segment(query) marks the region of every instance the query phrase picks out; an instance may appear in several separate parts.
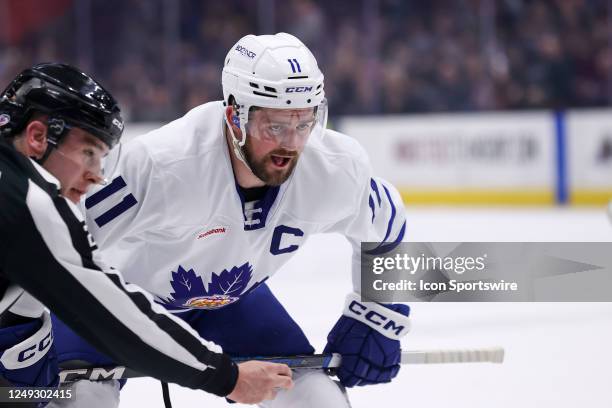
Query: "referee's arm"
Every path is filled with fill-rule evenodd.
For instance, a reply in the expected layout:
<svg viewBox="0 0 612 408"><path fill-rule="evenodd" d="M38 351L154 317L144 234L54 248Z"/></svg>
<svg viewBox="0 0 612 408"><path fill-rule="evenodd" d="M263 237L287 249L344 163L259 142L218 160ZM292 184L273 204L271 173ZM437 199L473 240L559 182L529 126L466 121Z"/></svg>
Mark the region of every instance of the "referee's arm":
<svg viewBox="0 0 612 408"><path fill-rule="evenodd" d="M148 294L134 285L125 283L117 271L101 267L95 260L96 245L84 228L84 223L75 216L74 210L64 198L51 195L31 179L25 179L28 183L7 194L0 189L0 206L3 214L0 218L0 273L10 281L18 284L53 311L63 321L94 346L118 362L143 373L162 380L224 396L233 391L238 375L238 368L215 344L201 339L185 322L168 314L161 306L156 305ZM0 177L11 177L6 172Z"/></svg>

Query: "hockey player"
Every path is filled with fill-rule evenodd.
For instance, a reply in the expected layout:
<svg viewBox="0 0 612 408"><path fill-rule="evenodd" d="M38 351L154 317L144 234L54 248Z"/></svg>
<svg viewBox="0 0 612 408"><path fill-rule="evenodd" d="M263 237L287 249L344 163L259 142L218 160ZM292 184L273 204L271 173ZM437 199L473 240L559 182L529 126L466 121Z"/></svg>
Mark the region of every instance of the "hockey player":
<svg viewBox="0 0 612 408"><path fill-rule="evenodd" d="M44 308L43 303L91 343L118 362L155 377L248 403L254 403L273 396L277 387L291 387L290 370L284 365L249 361L238 366L214 343L203 340L183 321L169 314L138 287L125 283L119 272L105 266L75 204L92 184L103 182L101 163L105 155L119 142L123 129L119 108L111 95L92 79L71 66L60 64L40 64L22 72L0 96L0 379L4 386L55 386L58 382L57 359L49 314ZM102 406L109 403L100 398L92 405L88 403L87 395L78 395L79 406Z"/></svg>
<svg viewBox="0 0 612 408"><path fill-rule="evenodd" d="M342 385L349 386L389 382L399 371L400 339L408 329L408 305L367 303L360 301L360 241L380 241L373 253L385 253L401 242L405 229L404 205L394 186L372 175L365 151L352 138L326 129L327 108L322 74L312 53L296 37L282 33L274 35L249 35L239 40L228 52L222 74L224 101L206 103L192 110L183 117L127 144L116 174L110 184L89 195L85 203L87 223L101 248L116 261L131 282L136 282L154 294L159 303L176 312L203 336L221 345L230 356L311 354L314 350L305 336L264 282L295 254L311 233L340 232L353 244L353 279L355 293L348 294L344 312L329 334L325 351L342 353L343 363L337 374ZM321 371L294 375L295 385L291 391L283 392L265 406L292 407L343 407L349 404L340 387ZM55 333L61 359L77 358L95 361L101 357L92 349L58 323ZM380 321L393 321L381 326Z"/></svg>

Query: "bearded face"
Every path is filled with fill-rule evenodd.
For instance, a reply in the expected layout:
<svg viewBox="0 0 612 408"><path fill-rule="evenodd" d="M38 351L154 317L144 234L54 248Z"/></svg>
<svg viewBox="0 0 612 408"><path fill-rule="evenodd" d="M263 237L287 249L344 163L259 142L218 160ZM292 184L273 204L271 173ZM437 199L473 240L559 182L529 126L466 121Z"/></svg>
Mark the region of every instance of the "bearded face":
<svg viewBox="0 0 612 408"><path fill-rule="evenodd" d="M313 108L301 109L273 109L261 108L251 113L247 127L247 136L244 151L245 158L254 174L267 185L274 186L280 185L289 178L296 166L301 153L315 124L315 117Z"/></svg>

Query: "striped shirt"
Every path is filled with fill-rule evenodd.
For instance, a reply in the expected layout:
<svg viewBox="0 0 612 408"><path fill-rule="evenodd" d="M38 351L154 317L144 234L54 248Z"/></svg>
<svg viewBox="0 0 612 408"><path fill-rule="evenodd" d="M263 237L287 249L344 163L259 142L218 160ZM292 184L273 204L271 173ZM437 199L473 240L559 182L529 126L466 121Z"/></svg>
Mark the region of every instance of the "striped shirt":
<svg viewBox="0 0 612 408"><path fill-rule="evenodd" d="M164 308L154 303L150 295L138 287L124 281L119 271L105 265L77 207L59 194L59 181L36 163L22 155L4 140L0 140L0 315L11 307L25 291L37 299L96 348L119 363L158 379L224 396L233 391L238 375L238 368L219 346L203 339L183 321L167 313Z"/></svg>

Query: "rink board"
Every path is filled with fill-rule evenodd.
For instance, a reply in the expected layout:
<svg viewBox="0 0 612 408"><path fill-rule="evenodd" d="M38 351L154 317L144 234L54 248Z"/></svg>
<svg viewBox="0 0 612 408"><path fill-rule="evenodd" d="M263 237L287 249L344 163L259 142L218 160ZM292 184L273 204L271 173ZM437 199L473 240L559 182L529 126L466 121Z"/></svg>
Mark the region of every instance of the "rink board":
<svg viewBox="0 0 612 408"><path fill-rule="evenodd" d="M612 198L612 112L608 110L582 110L565 113L545 111L414 115L392 115L372 117L346 117L340 123L340 130L356 138L368 151L375 173L389 180L397 186L407 204L528 205L574 204L587 205L602 205Z"/></svg>

